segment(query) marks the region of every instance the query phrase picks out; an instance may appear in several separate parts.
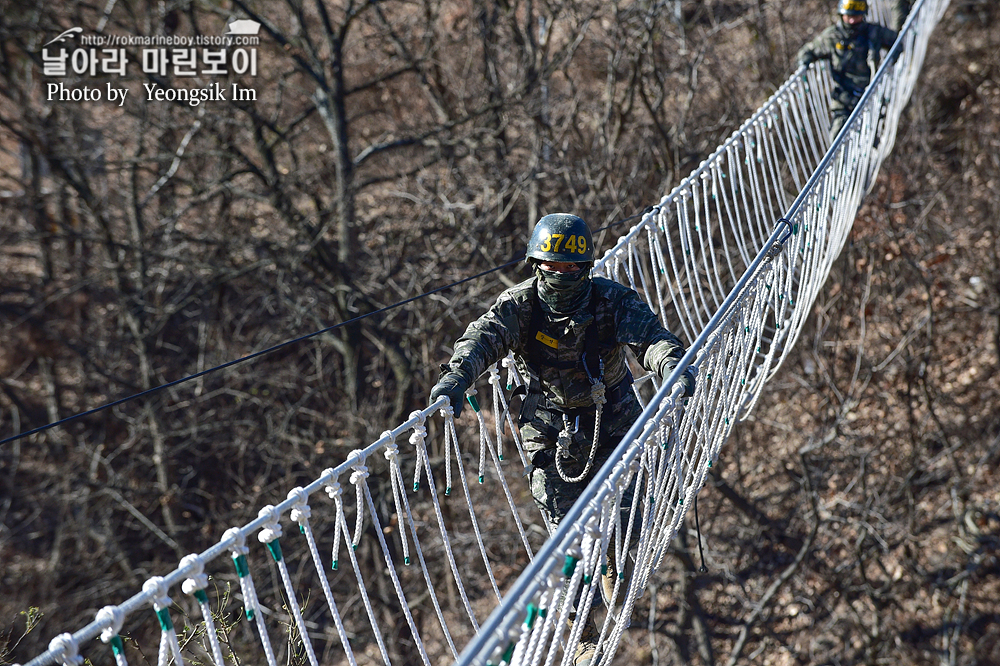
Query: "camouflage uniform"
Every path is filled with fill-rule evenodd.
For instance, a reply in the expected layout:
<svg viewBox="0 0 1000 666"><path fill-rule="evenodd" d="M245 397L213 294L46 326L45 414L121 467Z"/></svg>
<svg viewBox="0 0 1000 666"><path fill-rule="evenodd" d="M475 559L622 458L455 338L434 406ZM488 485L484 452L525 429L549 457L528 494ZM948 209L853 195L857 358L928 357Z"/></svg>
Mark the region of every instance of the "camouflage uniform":
<svg viewBox="0 0 1000 666"><path fill-rule="evenodd" d="M616 447L642 410L631 387L632 381L623 348L629 346L647 369L666 377L684 353L682 342L665 328L633 289L603 278L593 278L584 301L571 315L558 315L538 295L538 277L533 277L502 293L488 312L469 325L444 372L468 386L490 366L513 350L516 367L523 377L533 377L541 391L534 413L522 414L521 434L530 462L530 487L535 500L553 530ZM568 453L577 460L563 460L563 468L571 477L581 474L587 461L594 432L595 411L587 365L593 367L597 359L583 361L588 347L586 330L595 318L607 402L603 408L598 449L590 473L578 483L565 482L555 469L556 438L566 418L578 426ZM528 405L532 397L529 392L523 404Z"/></svg>
<svg viewBox="0 0 1000 666"><path fill-rule="evenodd" d="M894 0L891 10L891 20L890 27L897 32L900 31L909 13L912 4L910 0Z"/></svg>
<svg viewBox="0 0 1000 666"><path fill-rule="evenodd" d="M798 53L798 61L802 66L821 59L829 59L831 63L831 72L834 83L830 105L832 121L829 137L831 142L837 136L851 114L871 80L872 73L878 69L881 56L880 49L889 47L896 41L897 33L883 26L865 22L853 27L838 19L837 23L803 46ZM869 65L869 54L874 64Z"/></svg>

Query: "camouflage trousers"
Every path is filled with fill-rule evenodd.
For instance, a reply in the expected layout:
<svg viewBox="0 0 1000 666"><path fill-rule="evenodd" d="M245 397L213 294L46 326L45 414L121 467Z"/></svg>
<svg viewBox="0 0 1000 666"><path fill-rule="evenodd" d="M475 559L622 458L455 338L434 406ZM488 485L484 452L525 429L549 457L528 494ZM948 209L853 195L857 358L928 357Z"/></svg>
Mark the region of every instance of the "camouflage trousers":
<svg viewBox="0 0 1000 666"><path fill-rule="evenodd" d="M554 531L587 486L592 482L642 410L630 388L619 399L604 406L598 444L591 470L585 478L575 483L565 481L558 472L555 461L557 436L563 425L562 413L545 404L539 406L533 419L521 428L522 439L532 467L529 473L529 484L534 501L543 514L550 532ZM577 476L582 472L587 462L594 433L595 412L592 408L579 414L579 424L567 457L560 462L567 476ZM622 526L627 525L635 483L624 492L621 505ZM577 414L573 414L572 419L575 424Z"/></svg>
<svg viewBox="0 0 1000 666"><path fill-rule="evenodd" d="M843 128L860 99L860 95L855 95L848 91L836 87L833 91L830 104L830 109L832 117L829 138L831 144Z"/></svg>

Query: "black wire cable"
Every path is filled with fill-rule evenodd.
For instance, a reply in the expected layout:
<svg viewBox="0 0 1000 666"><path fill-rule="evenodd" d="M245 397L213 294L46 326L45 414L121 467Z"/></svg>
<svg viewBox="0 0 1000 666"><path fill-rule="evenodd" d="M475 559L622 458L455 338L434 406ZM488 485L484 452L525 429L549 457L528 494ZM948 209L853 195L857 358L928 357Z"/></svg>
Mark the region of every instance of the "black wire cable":
<svg viewBox="0 0 1000 666"><path fill-rule="evenodd" d="M698 544L701 563L699 570L700 573L706 573L708 570L704 562L704 554L702 546L702 541L698 511L698 499L696 494L694 501L694 512Z"/></svg>
<svg viewBox="0 0 1000 666"><path fill-rule="evenodd" d="M523 261L523 255L506 263L457 281L379 309L278 344L182 378L157 386L99 406L94 408L0 440L0 446L77 420L103 411L136 399L141 398L204 376L263 356L375 315L389 311L439 292L503 269ZM651 205L641 213L616 221L597 230L594 233L606 230L646 214L654 209Z"/></svg>
<svg viewBox="0 0 1000 666"><path fill-rule="evenodd" d="M523 256L493 268L396 303L281 343L193 374L102 405L97 407L1 440L1 445L53 428L105 410L186 382L260 357L372 316L383 313L436 293L500 270L523 261Z"/></svg>

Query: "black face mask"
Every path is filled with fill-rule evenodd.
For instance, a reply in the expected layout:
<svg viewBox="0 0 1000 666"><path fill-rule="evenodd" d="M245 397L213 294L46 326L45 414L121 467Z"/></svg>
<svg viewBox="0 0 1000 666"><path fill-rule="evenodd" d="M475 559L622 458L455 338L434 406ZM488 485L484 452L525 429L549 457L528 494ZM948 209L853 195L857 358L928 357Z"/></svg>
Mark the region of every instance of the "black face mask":
<svg viewBox="0 0 1000 666"><path fill-rule="evenodd" d="M564 273L542 269L539 265L535 265L535 272L538 277L538 292L540 300L544 303L554 312L560 314L573 314L585 305L589 296L591 283L588 267L572 273Z"/></svg>

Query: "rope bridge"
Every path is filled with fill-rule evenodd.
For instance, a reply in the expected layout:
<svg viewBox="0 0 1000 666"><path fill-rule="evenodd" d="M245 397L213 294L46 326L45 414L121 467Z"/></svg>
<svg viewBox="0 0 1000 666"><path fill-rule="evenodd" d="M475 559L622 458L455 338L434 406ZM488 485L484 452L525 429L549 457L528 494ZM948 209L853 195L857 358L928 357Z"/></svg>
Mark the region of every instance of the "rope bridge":
<svg viewBox="0 0 1000 666"><path fill-rule="evenodd" d="M110 645L117 666L159 632L157 664L259 662L258 650L269 664L533 664L570 664L585 623L568 620L597 606L600 664L611 664L637 599L660 564L734 424L747 415L792 347L849 232L860 203L893 143L898 119L919 74L931 33L949 0L920 0L842 133L828 146L830 78L826 63L799 70L709 158L655 206L595 265L594 273L627 284L641 294L667 327L693 342L671 377L637 376L635 389L645 410L553 535L544 533L522 476L526 461L506 396L523 381L508 357L468 393L479 431L479 445L461 444L447 397L438 399L306 486L292 489L281 504L263 507L254 522L230 529L209 550L184 557L172 573L147 580L141 592L117 606L104 607L82 630L57 636L28 666L83 664L82 649L104 659L98 639ZM608 561L626 562L626 551L634 551L631 576L620 574L607 600L599 583ZM698 373L695 394L684 399L677 378L689 365ZM408 646L405 656L386 644L390 634ZM886 16L888 3L875 1L872 16Z"/></svg>

